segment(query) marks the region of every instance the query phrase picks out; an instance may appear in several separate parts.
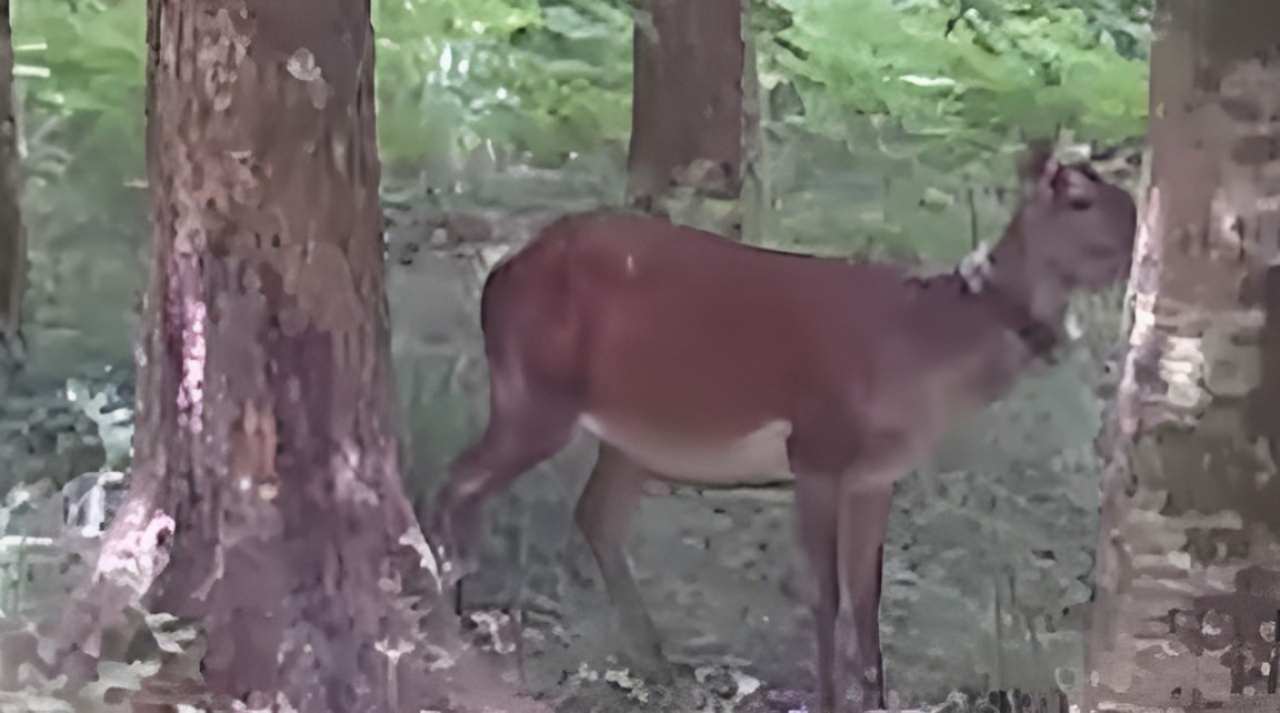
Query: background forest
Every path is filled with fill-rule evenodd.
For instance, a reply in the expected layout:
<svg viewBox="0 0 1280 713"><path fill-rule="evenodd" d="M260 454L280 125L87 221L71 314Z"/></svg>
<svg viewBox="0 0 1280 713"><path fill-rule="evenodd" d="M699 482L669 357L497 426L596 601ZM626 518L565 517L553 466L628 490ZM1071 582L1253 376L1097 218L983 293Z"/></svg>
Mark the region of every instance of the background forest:
<svg viewBox="0 0 1280 713"><path fill-rule="evenodd" d="M1014 156L1032 136L1052 135L1112 160L1115 175L1134 184L1146 127L1150 2L1142 0L753 0L750 11L762 106L761 177L769 198L758 240L769 245L833 255L873 256L934 265L952 263L981 239L993 239L1009 212ZM633 7L617 0L373 0L379 133L396 367L411 453L410 492L423 493L481 424L484 378L475 314L475 293L488 266L548 213L623 201L631 117ZM127 469L133 405L132 344L148 234L144 172L145 4L142 0L14 0L11 5L26 224L30 245L25 368L0 395L0 486L11 493L0 526L11 536L40 530L40 499L71 481ZM1087 337L1073 355L952 439L934 466L902 483L891 529L885 600L887 666L905 702L939 701L953 688L1065 688L1078 684L1082 605L1089 599L1098 503L1094 448L1119 332L1117 294L1079 306ZM790 536L784 495L672 498L648 507L637 532L636 567L684 661L724 663L786 681L809 655L808 631L795 619L798 599L786 587L795 558L776 541ZM581 447L552 464L561 477L525 479L495 510L487 558L520 566L494 569L473 590L474 606L520 599L540 618L528 676L543 689L605 655L603 594L590 586L590 563L571 540L567 494L583 466ZM30 585L5 590L6 610L41 606ZM633 687L582 675L573 684L635 698ZM579 565L562 572L564 552Z"/></svg>
<svg viewBox="0 0 1280 713"><path fill-rule="evenodd" d="M1007 212L999 193L1012 185L1011 160L1027 138L1059 132L1133 159L1145 130L1150 3L1135 0L1041 1L782 0L751 5L764 114L764 170L771 200L763 241L811 252L874 255L949 264L980 238L991 239ZM374 1L379 138L393 251L397 237L430 238L430 227L448 224L466 238L476 234L455 216L477 220L622 202L630 118L632 13L626 2ZM31 235L30 348L38 355L27 376L55 381L128 363L130 330L120 328L121 307L134 305L142 277L146 229L142 115L145 6L140 0L17 1L12 11L25 192L24 217ZM430 465L454 451L449 424L433 424L441 446ZM435 307L393 300L409 324L425 325L411 310ZM437 400L441 417L462 412Z"/></svg>

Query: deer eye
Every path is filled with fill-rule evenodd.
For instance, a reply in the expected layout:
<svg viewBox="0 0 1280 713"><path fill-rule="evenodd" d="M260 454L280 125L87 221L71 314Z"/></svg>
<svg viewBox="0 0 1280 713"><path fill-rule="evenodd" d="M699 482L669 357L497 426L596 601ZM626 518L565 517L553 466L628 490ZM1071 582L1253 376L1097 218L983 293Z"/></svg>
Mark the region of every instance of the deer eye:
<svg viewBox="0 0 1280 713"><path fill-rule="evenodd" d="M1071 209L1075 211L1081 211L1090 209L1093 205L1091 200L1089 198L1077 196L1069 199L1068 204Z"/></svg>

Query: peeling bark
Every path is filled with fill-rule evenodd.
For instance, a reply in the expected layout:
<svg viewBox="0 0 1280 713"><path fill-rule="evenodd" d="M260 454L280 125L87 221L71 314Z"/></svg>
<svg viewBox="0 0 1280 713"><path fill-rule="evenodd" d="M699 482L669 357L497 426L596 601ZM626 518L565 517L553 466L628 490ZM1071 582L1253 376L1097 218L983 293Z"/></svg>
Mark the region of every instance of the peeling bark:
<svg viewBox="0 0 1280 713"><path fill-rule="evenodd" d="M761 150L760 111L754 49L750 36L747 0L647 0L637 6L633 44L634 76L628 195L628 202L645 210L670 215L737 239L751 234L759 220L755 217L764 200L756 168Z"/></svg>
<svg viewBox="0 0 1280 713"><path fill-rule="evenodd" d="M1086 664L1085 710L1151 710L1207 704L1245 705L1239 697L1268 693L1280 592L1280 488L1275 457L1280 416L1276 387L1280 359L1273 266L1280 257L1280 7L1270 0L1210 3L1192 0L1166 0L1158 4L1151 79L1151 166L1129 294L1132 316L1129 353L1112 423L1111 459L1104 475L1102 528L1098 551L1097 592Z"/></svg>
<svg viewBox="0 0 1280 713"><path fill-rule="evenodd" d="M9 0L0 0L0 361L4 358L7 344L14 342L17 338L21 325L26 276L26 238L19 207L20 165L17 149L17 127L14 108L13 81L13 55Z"/></svg>
<svg viewBox="0 0 1280 713"><path fill-rule="evenodd" d="M308 711L416 711L438 700L424 673L434 661L419 622L438 592L428 550L401 487L386 303L373 88L374 48L368 0L149 0L147 126L148 172L152 195L152 260L140 346L135 454L129 499L106 536L93 584L64 622L65 660L107 657L104 634L134 605L200 622L206 647L201 664L203 684L215 699L245 701L251 708Z"/></svg>

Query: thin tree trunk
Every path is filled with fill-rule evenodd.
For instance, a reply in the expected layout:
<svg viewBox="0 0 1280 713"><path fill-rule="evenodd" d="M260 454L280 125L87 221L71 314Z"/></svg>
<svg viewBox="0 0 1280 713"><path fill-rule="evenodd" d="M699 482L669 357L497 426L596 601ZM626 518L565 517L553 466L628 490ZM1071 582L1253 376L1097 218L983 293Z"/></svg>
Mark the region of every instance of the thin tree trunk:
<svg viewBox="0 0 1280 713"><path fill-rule="evenodd" d="M1111 459L1104 476L1103 520L1098 552L1097 589L1085 670L1085 710L1152 710L1217 702L1232 706L1232 694L1266 694L1273 660L1274 626L1280 603L1280 488L1275 451L1280 442L1280 360L1273 264L1280 255L1280 123L1280 5L1270 0L1213 3L1196 0L1162 0L1157 7L1151 78L1151 166L1130 291L1133 312L1130 347L1111 431Z"/></svg>
<svg viewBox="0 0 1280 713"><path fill-rule="evenodd" d="M17 149L17 127L14 108L13 77L13 55L9 0L0 0L0 364L16 355L7 354L16 343L21 326L26 274L26 239L21 217L19 201L20 181L20 164Z"/></svg>
<svg viewBox="0 0 1280 713"><path fill-rule="evenodd" d="M645 210L685 218L734 238L751 234L763 196L756 168L761 148L760 114L754 49L747 20L749 0L644 0L637 8L633 44L634 65L632 127L629 161L629 202Z"/></svg>

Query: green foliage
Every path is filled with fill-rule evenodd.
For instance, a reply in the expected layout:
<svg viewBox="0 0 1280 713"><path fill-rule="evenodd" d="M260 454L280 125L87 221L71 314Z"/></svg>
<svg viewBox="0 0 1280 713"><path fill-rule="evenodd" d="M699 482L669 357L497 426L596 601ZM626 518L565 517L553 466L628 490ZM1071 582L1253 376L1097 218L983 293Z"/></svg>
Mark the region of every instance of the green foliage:
<svg viewBox="0 0 1280 713"><path fill-rule="evenodd" d="M378 37L378 85L380 140L384 158L392 162L430 161L450 157L486 141L529 154L535 162L556 162L566 154L593 146L602 141L624 141L629 127L630 53L630 15L622 9L600 2L542 5L533 0L388 0L375 3L374 22Z"/></svg>
<svg viewBox="0 0 1280 713"><path fill-rule="evenodd" d="M128 352L129 329L122 329L121 320L131 318L135 287L141 282L140 247L145 236L145 192L140 189L143 176L142 107L144 94L145 20L142 3L135 0L78 0L74 3L21 0L11 3L18 105L24 166L23 218L30 236L28 304L31 348L39 357L29 365L30 377L60 380L88 361L112 361ZM76 299L77 294L91 293L93 299Z"/></svg>
<svg viewBox="0 0 1280 713"><path fill-rule="evenodd" d="M875 117L880 150L918 154L946 168L970 163L1023 133L1044 134L1062 125L1090 138L1111 141L1140 134L1145 113L1145 54L1149 0L776 0L752 0L752 30L757 34L762 81L773 94L798 98L789 104L774 103L774 117L824 135L847 139L858 117ZM373 10L376 33L380 140L384 157L392 166L456 168L468 151L487 143L494 152L554 166L567 155L625 141L629 125L631 9L622 0L375 0ZM78 0L72 3L25 0L14 4L15 41L28 111L35 117L59 116L80 145L98 144L133 153L97 165L139 167L145 11L142 0Z"/></svg>
<svg viewBox="0 0 1280 713"><path fill-rule="evenodd" d="M982 0L864 0L855 7L847 0L775 0L793 16L793 24L777 36L785 50L775 58L782 73L793 79L803 103L806 127L827 135L848 137L865 116L874 119L881 151L915 154L940 167L957 168L974 165L1027 136L1051 135L1060 128L1073 130L1079 137L1111 143L1143 133L1146 107L1146 61L1133 49L1145 39L1137 28L1142 15L1131 3L1097 0L1082 7L1073 3ZM1130 48L1128 57L1116 49L1120 44Z"/></svg>
<svg viewBox="0 0 1280 713"><path fill-rule="evenodd" d="M71 6L63 3L29 1L13 3L15 70L28 138L28 169L50 179L70 173L82 178L86 172L94 174L91 178L118 183L141 176L141 109L144 95L145 21L142 4L132 0L120 2L84 1ZM46 150L56 145L62 152Z"/></svg>
<svg viewBox="0 0 1280 713"><path fill-rule="evenodd" d="M531 154L534 161L550 161L605 141L625 141L629 125L631 13L623 6L579 0L560 4L539 3L535 0L376 0L372 5L377 43L377 86L380 140L384 159L394 165L447 160L485 141ZM76 118L70 128L85 145L101 138L103 145L134 149L133 161L104 161L102 166L139 165L145 57L145 4L140 0L80 0L72 4L27 0L15 3L13 19L22 92L34 117Z"/></svg>

